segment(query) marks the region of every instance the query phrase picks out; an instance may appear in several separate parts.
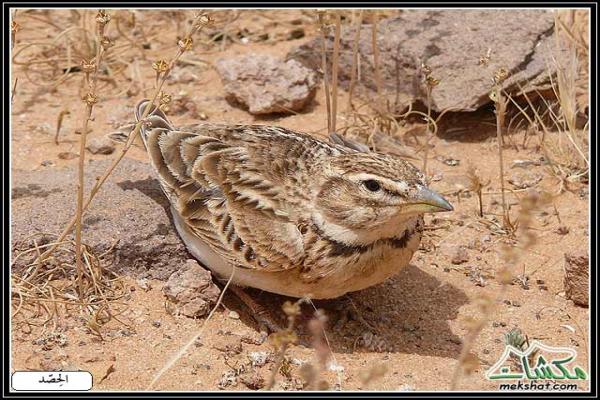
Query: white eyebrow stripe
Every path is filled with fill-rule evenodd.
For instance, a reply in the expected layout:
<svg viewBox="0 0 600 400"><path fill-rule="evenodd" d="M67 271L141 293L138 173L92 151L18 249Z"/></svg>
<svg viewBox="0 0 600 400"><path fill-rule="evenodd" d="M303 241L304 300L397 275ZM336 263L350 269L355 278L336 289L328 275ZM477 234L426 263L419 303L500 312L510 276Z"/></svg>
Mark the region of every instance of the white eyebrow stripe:
<svg viewBox="0 0 600 400"><path fill-rule="evenodd" d="M361 181L370 180L374 180L378 181L382 183L387 187L396 189L399 193L406 193L410 190L408 183L401 181L396 181L392 179L368 173L357 173L352 175L351 177Z"/></svg>

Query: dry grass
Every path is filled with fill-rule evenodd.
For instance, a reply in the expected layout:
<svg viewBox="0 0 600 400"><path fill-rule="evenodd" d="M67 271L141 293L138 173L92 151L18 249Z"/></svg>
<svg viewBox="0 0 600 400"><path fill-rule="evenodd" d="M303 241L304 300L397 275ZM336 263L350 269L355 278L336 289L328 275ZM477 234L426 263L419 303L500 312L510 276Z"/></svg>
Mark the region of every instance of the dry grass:
<svg viewBox="0 0 600 400"><path fill-rule="evenodd" d="M503 220L504 228L509 231L512 231L513 229L506 200L505 190L504 159L503 155L504 141L504 137L506 110L508 100L502 88L504 82L508 76L508 72L505 68L501 68L495 72L493 79L494 85L490 94L490 97L494 104L496 120L496 125L498 152L499 178L501 190L501 195L503 215Z"/></svg>
<svg viewBox="0 0 600 400"><path fill-rule="evenodd" d="M27 263L25 268L15 271L15 267L21 260L39 255L43 249L58 243L52 241L43 244L39 243L52 235L38 234L29 238L33 246L29 249L29 243L25 243L26 248L17 252L12 262L11 283L14 311L11 317L16 326L40 326L45 328L50 324L50 330L55 331L64 317L73 316L74 311L83 312L87 321L87 326L92 333L102 338L101 327L112 319L127 325L117 317L128 307L123 300L129 293L128 288L121 282L121 278L109 269L112 262L110 255L112 248L101 254L96 254L89 246L82 244L81 249L83 268L81 276L77 276L75 265L75 242L70 240L60 243L58 249L43 263Z"/></svg>
<svg viewBox="0 0 600 400"><path fill-rule="evenodd" d="M587 183L589 171L589 119L587 115L589 88L589 75L588 71L589 61L587 35L583 33L587 30L587 12L570 12L574 10L566 10L555 15L556 24L554 57L547 61L549 70L557 70L556 76L549 74L551 96L539 93L537 103L526 94L522 95L527 103L527 107L522 107L514 99L510 99L528 123L531 129L541 131L540 139L537 146L542 152L548 164L548 172L558 180L557 194L570 189L573 184L580 182Z"/></svg>
<svg viewBox="0 0 600 400"><path fill-rule="evenodd" d="M432 119L431 115L432 101L432 92L434 87L438 85L440 81L432 75L432 71L430 67L422 63L421 67L423 78L426 88L426 93L427 113L426 120L427 126L423 157L423 165L422 170L427 178L427 166L430 144L431 137L433 133L432 130Z"/></svg>
<svg viewBox="0 0 600 400"><path fill-rule="evenodd" d="M128 136L127 141L103 175L97 178L85 202L83 194L84 164L86 137L94 105L98 100L99 87L98 83L103 57L112 43L105 35L104 28L111 18L101 9L95 17L97 37L93 43L86 46L94 46L96 53L94 58L82 58L81 67L85 75L85 85L88 89L83 98L86 105L80 142L77 200L77 211L59 236L52 242L40 247L34 242L34 247L18 253L13 261L13 267L18 259L27 254L36 254L36 258L25 266L21 275L13 274L14 288L13 297L19 298L15 317L24 306L39 306L60 297L60 302L78 306L81 311L93 315L96 320L100 309L110 317L114 317L115 313L111 311L110 304L123 296L118 289L111 289L112 296L106 294L115 278L106 267L102 267L99 260L88 247L82 244L81 225L82 218L95 196L109 177L114 169L123 158L139 134L144 118L149 114L153 104L163 105L168 97L162 89L171 72L182 55L192 47L192 36L211 22L206 14L197 14L193 20L188 34L178 41L178 51L169 63L159 60L153 63L156 74L156 84L154 93L140 120ZM72 263L58 256L71 252L70 246L74 244L75 258ZM64 279L68 285L53 286L49 283ZM75 227L75 241L66 239ZM72 290L73 284L77 287L77 296L73 296ZM87 47L80 43L73 48ZM68 57L71 61L71 51L67 49ZM43 21L56 25L49 19ZM44 309L48 310L47 306L40 306ZM88 32L84 27L82 32ZM64 82L59 80L58 85Z"/></svg>

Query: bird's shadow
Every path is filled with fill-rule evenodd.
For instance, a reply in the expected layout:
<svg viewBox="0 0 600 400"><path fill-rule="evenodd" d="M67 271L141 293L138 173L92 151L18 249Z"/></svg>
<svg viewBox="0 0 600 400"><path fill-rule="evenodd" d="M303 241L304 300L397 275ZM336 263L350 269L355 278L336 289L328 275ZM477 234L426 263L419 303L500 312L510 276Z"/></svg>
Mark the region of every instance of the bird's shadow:
<svg viewBox="0 0 600 400"><path fill-rule="evenodd" d="M461 348L461 339L452 332L449 322L457 318L459 308L470 301L464 292L458 288L442 281L413 265L409 265L396 276L379 285L337 299L316 301L311 304L303 304L302 313L297 319L295 330L304 343L310 343L312 339L307 323L315 316L315 308L323 310L327 318L326 333L330 348L335 353L380 352L406 353L441 357L458 358ZM247 293L265 307L280 326L286 326L286 317L281 307L285 301L297 301L295 299L246 288ZM246 309L230 296L227 302L228 306L240 311L242 321L256 328L256 323Z"/></svg>
<svg viewBox="0 0 600 400"><path fill-rule="evenodd" d="M122 189L125 190L137 190L146 196L154 201L167 211L170 207L169 202L165 195L161 189L160 184L157 179L153 177L149 177L145 179L139 179L134 181L130 180L126 180L115 183Z"/></svg>

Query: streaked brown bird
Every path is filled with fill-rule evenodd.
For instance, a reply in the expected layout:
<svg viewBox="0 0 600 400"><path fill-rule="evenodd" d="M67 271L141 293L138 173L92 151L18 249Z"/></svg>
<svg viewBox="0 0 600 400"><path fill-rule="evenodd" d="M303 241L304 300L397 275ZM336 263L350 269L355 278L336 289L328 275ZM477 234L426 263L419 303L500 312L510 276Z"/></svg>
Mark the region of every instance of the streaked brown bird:
<svg viewBox="0 0 600 400"><path fill-rule="evenodd" d="M201 123L174 128L162 111L155 108L142 124L141 135L164 192L170 201L176 228L191 253L220 279L229 279L235 265L234 284L295 297L309 296L315 299L333 298L377 284L395 274L408 264L421 239L424 213L453 210L452 206L442 197L427 187L422 173L410 163L394 156L372 152L335 134L328 143L306 134L272 126ZM147 99L138 104L135 118L140 119L147 104Z"/></svg>

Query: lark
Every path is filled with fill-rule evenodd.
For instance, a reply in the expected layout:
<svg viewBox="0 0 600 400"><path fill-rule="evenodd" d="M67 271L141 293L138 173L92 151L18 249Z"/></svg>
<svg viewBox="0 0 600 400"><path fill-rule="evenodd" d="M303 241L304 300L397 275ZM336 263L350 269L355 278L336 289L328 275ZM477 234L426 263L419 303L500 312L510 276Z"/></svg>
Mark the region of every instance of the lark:
<svg viewBox="0 0 600 400"><path fill-rule="evenodd" d="M191 254L221 280L229 279L235 269L232 283L244 287L250 287L288 296L318 299L334 298L375 285L396 274L408 264L421 239L425 213L451 211L452 207L444 198L426 186L423 174L409 162L394 156L372 152L335 134L327 142L306 134L274 126L199 123L175 128L161 110L155 108L143 122L141 133L146 148L163 190L169 200L176 229ZM137 105L136 118L140 120L148 100Z"/></svg>

